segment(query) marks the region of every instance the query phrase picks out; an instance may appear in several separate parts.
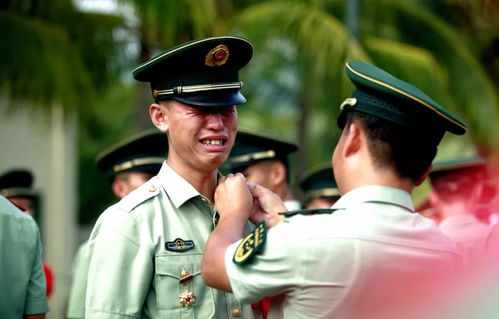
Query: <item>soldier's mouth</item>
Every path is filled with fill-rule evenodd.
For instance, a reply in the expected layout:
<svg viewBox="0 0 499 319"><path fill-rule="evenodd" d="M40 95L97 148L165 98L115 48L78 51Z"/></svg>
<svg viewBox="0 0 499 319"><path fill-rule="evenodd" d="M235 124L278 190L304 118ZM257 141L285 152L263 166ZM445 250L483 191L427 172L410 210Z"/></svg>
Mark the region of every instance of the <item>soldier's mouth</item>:
<svg viewBox="0 0 499 319"><path fill-rule="evenodd" d="M207 139L208 140L201 140L201 143L205 145L225 145L226 141L226 140L219 139L215 139L211 140Z"/></svg>

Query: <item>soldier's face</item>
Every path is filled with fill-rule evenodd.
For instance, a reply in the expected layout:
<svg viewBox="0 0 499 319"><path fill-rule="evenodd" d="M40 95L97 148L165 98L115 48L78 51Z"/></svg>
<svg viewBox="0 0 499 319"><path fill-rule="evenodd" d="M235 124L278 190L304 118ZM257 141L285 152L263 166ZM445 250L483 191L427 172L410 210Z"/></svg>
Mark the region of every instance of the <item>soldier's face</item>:
<svg viewBox="0 0 499 319"><path fill-rule="evenodd" d="M170 146L169 151L168 160L169 164L179 165L200 171L212 171L217 169L227 158L230 151L233 146L238 124L236 106L204 107L196 107L188 105L172 100L165 106Z"/></svg>
<svg viewBox="0 0 499 319"><path fill-rule="evenodd" d="M261 161L255 163L248 166L241 172L246 178L248 182L257 184L269 189L272 191L275 191L270 175L270 170L273 163L272 161Z"/></svg>

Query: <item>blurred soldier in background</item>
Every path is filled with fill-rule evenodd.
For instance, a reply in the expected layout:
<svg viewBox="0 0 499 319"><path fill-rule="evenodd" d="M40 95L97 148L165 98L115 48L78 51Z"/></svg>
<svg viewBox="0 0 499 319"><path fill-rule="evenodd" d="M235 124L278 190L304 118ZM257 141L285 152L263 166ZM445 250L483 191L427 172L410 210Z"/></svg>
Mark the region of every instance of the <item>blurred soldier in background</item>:
<svg viewBox="0 0 499 319"><path fill-rule="evenodd" d="M49 310L46 294L46 281L42 265L42 246L38 226L31 216L24 213L0 194L0 249L1 253L0 264L0 319L17 319L21 318L32 319L43 319Z"/></svg>
<svg viewBox="0 0 499 319"><path fill-rule="evenodd" d="M34 218L37 218L39 214L38 207L39 196L32 187L34 179L33 174L27 169L17 169L4 173L0 178L0 195L4 196L11 201L23 208L22 210ZM47 263L43 262L43 268L45 273L46 283L46 294L48 298L52 295L55 285L55 279L51 268Z"/></svg>
<svg viewBox="0 0 499 319"><path fill-rule="evenodd" d="M203 256L202 275L208 285L234 293L242 302L250 302L273 295L269 318L406 318L425 318L423 312L445 292L456 271L460 270L462 259L455 244L444 235L433 222L415 213L411 197L413 188L423 182L429 172L439 144L446 131L463 135L467 129L465 125L417 88L376 67L360 61L349 61L346 66L346 74L356 87L351 96L343 102L337 123L343 131L332 157L334 174L342 196L327 214L322 210L317 213L313 210L287 212L283 221L279 215L285 208L277 196L263 187L247 182L243 175L221 177L216 192L216 208L220 215L220 221L207 242ZM255 231L243 239L243 225L248 218L259 223Z"/></svg>
<svg viewBox="0 0 499 319"><path fill-rule="evenodd" d="M237 115L236 106L246 101L240 90L243 84L239 80L239 70L247 64L252 56L252 46L247 40L232 36L224 36L196 40L176 46L141 64L132 73L136 80L150 83L154 101L149 108L150 119L160 131L168 133L168 157L157 175L102 213L93 230L89 241L90 261L87 285L85 315L90 318L176 318L181 317L226 319L235 317L250 318L254 315L250 305L244 306L231 295L206 286L202 280L200 272L202 254L206 240L213 229L217 218L213 205L219 167L225 162L233 145L237 129Z"/></svg>
<svg viewBox="0 0 499 319"><path fill-rule="evenodd" d="M433 189L428 198L430 204L441 218L439 225L440 230L457 244L464 259L466 268L476 266L483 261L486 246L486 242L490 229L489 225L480 221L475 214L481 202L489 202L496 192L487 182L487 170L486 161L482 158L467 158L454 160L445 162L435 163L429 175L431 183Z"/></svg>
<svg viewBox="0 0 499 319"><path fill-rule="evenodd" d="M0 176L0 194L16 204L25 208L25 213L27 213L33 217L35 217L35 213L34 208L37 197L36 193L32 187L33 181L33 174L27 169L16 169L6 172Z"/></svg>
<svg viewBox="0 0 499 319"><path fill-rule="evenodd" d="M282 140L263 133L243 128L239 128L236 138L235 144L226 163L223 168L234 174L240 172L247 178L248 182L255 183L269 189L278 195L283 201L288 210L296 210L301 208L300 202L294 198L290 184L290 177L291 179L289 160L289 154L297 151L298 147L293 143Z"/></svg>
<svg viewBox="0 0 499 319"><path fill-rule="evenodd" d="M339 190L334 178L333 170L330 163L324 163L305 172L300 183L300 187L304 194L305 198L305 202L304 209L319 209L330 208L340 197Z"/></svg>
<svg viewBox="0 0 499 319"><path fill-rule="evenodd" d="M167 150L167 137L165 133L153 129L139 133L112 146L98 155L96 159L96 164L97 168L108 176L111 183L111 189L119 200L157 174L166 158ZM69 298L67 318L85 318L85 296L89 261L88 248L88 242L84 242L79 248L75 257L72 274L73 279Z"/></svg>

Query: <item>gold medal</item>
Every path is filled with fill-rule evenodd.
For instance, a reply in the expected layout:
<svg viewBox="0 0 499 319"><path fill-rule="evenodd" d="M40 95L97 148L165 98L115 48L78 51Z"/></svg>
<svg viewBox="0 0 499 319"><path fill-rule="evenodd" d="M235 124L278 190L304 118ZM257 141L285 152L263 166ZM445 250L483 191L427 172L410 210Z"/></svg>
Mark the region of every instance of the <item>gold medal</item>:
<svg viewBox="0 0 499 319"><path fill-rule="evenodd" d="M184 287L184 291L179 297L179 301L182 307L189 307L193 305L196 301L196 297L190 290L190 285L188 284L187 283Z"/></svg>

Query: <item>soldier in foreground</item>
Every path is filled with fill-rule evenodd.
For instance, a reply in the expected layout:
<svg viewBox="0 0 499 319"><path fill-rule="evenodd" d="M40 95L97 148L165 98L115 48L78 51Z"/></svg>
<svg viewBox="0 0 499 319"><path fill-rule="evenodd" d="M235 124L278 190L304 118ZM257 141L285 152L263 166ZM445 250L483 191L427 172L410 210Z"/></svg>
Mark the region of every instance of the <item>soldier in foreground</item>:
<svg viewBox="0 0 499 319"><path fill-rule="evenodd" d="M454 272L460 270L462 260L454 243L441 233L434 223L415 212L411 197L412 189L423 181L429 172L439 144L446 131L463 135L467 129L465 125L417 88L372 65L357 60L346 64L346 74L356 87L353 93L341 106L341 112L337 121L342 133L332 157L332 167L342 197L328 210L296 211L278 215L286 210L277 196L260 186L247 183L242 175L222 177L216 192L216 207L221 217L219 223L206 244L202 266L203 279L210 286L232 292L241 302L250 302L273 295L269 318L424 318L422 312L438 301ZM248 218L255 222L260 222L254 232L243 239L243 226Z"/></svg>
<svg viewBox="0 0 499 319"><path fill-rule="evenodd" d="M154 101L148 109L152 121L159 131L168 133L168 158L157 175L104 212L99 219L90 236L90 261L86 302L86 318L177 318L181 317L204 318L251 318L253 314L250 305L244 306L230 294L205 286L200 273L202 253L207 239L214 227L217 219L213 203L219 168L226 159L233 145L238 124L236 106L246 101L240 90L243 84L239 80L238 71L248 63L252 55L252 44L239 37L225 36L197 40L180 45L164 52L137 67L133 72L134 78L139 81L150 82Z"/></svg>

